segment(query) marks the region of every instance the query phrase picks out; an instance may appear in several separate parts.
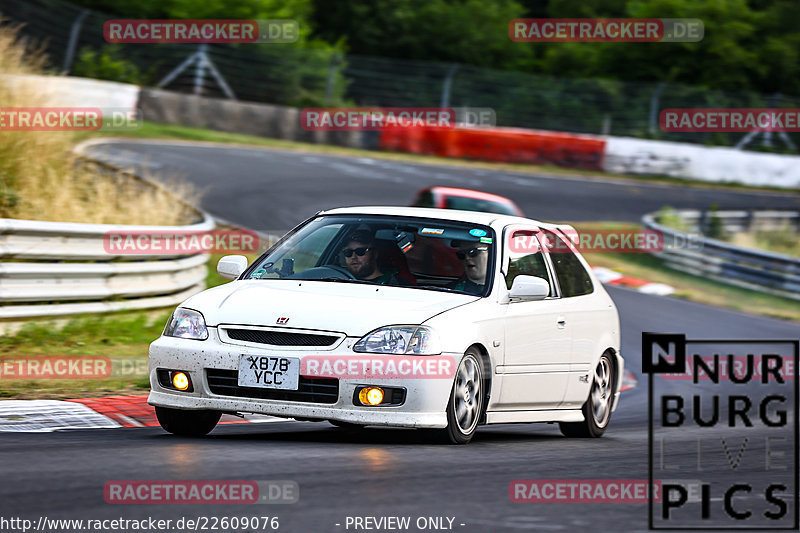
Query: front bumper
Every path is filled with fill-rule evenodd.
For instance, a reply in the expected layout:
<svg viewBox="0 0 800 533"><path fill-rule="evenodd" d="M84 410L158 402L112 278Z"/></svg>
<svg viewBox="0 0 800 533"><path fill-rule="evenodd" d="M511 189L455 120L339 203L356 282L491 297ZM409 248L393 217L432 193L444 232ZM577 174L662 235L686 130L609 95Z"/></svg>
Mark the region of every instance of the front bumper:
<svg viewBox="0 0 800 533"><path fill-rule="evenodd" d="M296 347L289 350L223 343L219 339L217 328L209 327L209 339L202 341L162 337L151 344L149 364L151 391L147 401L150 405L180 409L207 409L225 412L256 413L289 418L328 419L358 424L426 428L444 428L447 424L445 410L452 386L452 378L340 378L338 397L335 403L319 403L227 396L213 393L209 385L205 369L237 370L241 354L254 355L290 356L302 359L304 356L329 357L353 356L377 358L381 355L355 353L349 348L359 339L347 338L334 349L299 351ZM402 387L406 389L405 403L398 406L378 406L370 407L354 405L353 398L356 386L373 385L388 387ZM180 392L160 386L156 373L157 368L186 371L193 382L193 392ZM450 368L456 368L461 358L461 354L442 354L431 358L451 358Z"/></svg>

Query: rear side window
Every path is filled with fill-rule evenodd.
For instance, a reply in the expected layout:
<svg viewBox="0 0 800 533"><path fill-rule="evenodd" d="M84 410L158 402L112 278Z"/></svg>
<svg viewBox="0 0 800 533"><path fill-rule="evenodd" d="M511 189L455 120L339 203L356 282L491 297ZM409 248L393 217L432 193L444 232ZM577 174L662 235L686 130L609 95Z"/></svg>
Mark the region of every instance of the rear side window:
<svg viewBox="0 0 800 533"><path fill-rule="evenodd" d="M561 290L562 297L570 297L588 294L593 292L593 285L590 277L578 258L569 248L567 244L563 244L562 251L550 253L550 257L552 261ZM563 241L563 237L557 237Z"/></svg>

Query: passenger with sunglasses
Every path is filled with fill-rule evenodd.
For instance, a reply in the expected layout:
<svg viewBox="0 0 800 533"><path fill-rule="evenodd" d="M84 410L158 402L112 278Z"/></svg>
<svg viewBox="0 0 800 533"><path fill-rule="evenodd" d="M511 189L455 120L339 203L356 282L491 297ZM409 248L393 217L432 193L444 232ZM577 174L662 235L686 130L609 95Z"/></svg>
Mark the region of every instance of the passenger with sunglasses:
<svg viewBox="0 0 800 533"><path fill-rule="evenodd" d="M489 249L487 245L475 242L463 241L458 241L456 255L461 262L464 269L464 277L448 285L448 287L456 290L478 295L483 293L485 287Z"/></svg>
<svg viewBox="0 0 800 533"><path fill-rule="evenodd" d="M369 281L383 285L400 286L410 285L397 276L397 270L383 272L377 261L377 250L374 240L367 230L359 230L352 233L340 253L341 258L348 271L360 280Z"/></svg>

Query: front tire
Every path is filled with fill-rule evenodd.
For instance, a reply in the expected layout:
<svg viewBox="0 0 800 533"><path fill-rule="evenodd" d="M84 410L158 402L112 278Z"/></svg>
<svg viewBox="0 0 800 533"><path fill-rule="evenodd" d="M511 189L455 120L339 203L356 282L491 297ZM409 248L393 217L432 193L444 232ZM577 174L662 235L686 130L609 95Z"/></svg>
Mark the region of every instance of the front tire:
<svg viewBox="0 0 800 533"><path fill-rule="evenodd" d="M484 370L480 354L472 348L466 352L457 369L446 411L448 425L440 434L444 441L454 444L466 444L472 440L483 412L485 399L484 382Z"/></svg>
<svg viewBox="0 0 800 533"><path fill-rule="evenodd" d="M601 357L595 370L589 397L582 407L584 422L568 423L559 423L559 427L563 435L569 437L592 438L601 437L604 433L609 424L613 399L616 383L616 373L610 353L605 352Z"/></svg>
<svg viewBox="0 0 800 533"><path fill-rule="evenodd" d="M217 425L222 413L218 411L202 410L182 410L156 406L155 411L159 423L164 430L175 435L197 437L206 435Z"/></svg>

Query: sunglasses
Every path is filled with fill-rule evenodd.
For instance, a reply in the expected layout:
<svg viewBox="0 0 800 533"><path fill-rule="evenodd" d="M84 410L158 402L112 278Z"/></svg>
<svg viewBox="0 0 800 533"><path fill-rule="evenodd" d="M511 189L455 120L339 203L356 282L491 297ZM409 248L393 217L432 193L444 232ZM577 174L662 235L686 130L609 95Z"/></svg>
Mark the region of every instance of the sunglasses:
<svg viewBox="0 0 800 533"><path fill-rule="evenodd" d="M465 251L461 250L457 251L456 254L459 260L464 260L467 256L472 257L476 257L480 252L488 250L486 247L480 247L476 248L473 248Z"/></svg>
<svg viewBox="0 0 800 533"><path fill-rule="evenodd" d="M355 249L347 248L344 249L340 252L343 256L348 258L355 254L360 257L364 256L370 249L369 247L360 247Z"/></svg>

